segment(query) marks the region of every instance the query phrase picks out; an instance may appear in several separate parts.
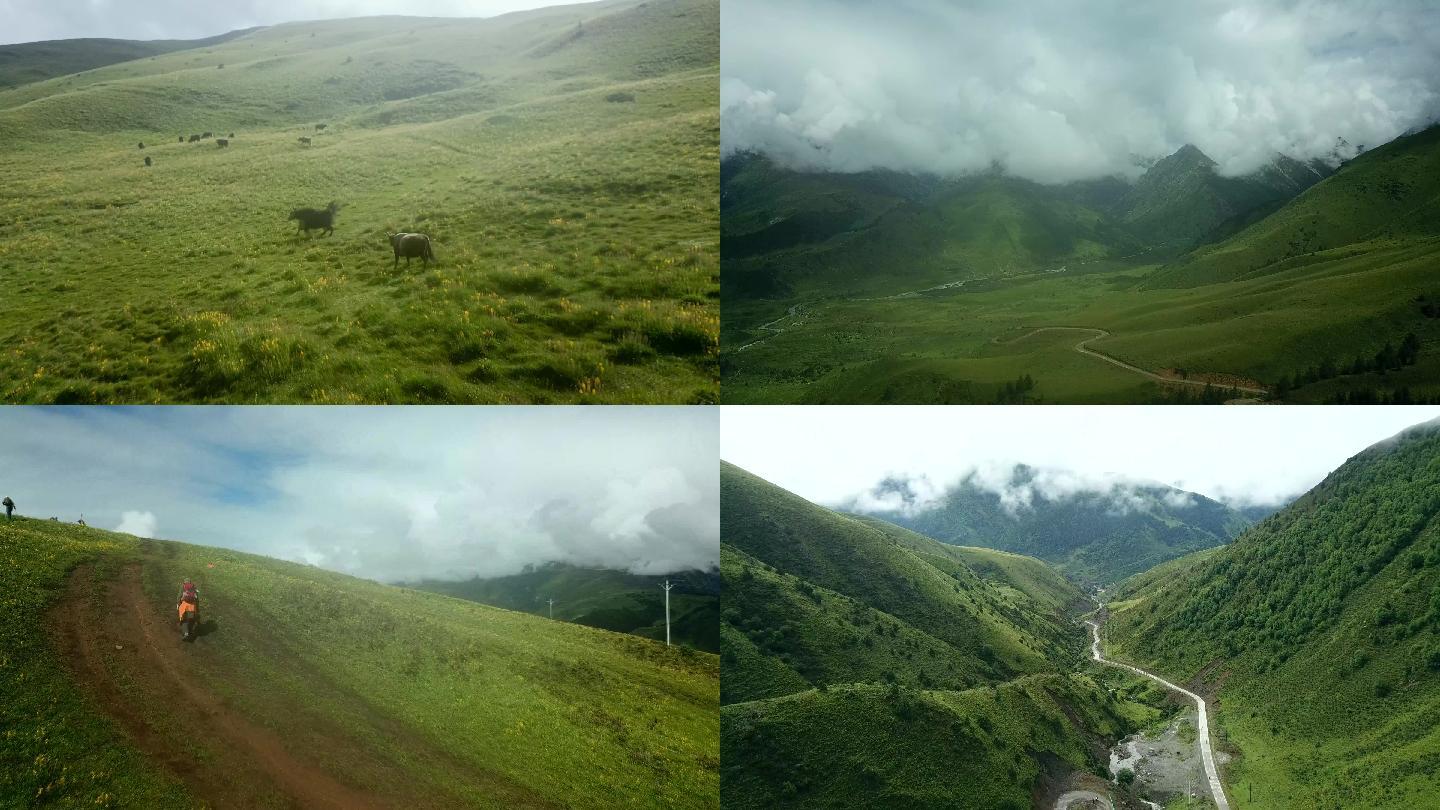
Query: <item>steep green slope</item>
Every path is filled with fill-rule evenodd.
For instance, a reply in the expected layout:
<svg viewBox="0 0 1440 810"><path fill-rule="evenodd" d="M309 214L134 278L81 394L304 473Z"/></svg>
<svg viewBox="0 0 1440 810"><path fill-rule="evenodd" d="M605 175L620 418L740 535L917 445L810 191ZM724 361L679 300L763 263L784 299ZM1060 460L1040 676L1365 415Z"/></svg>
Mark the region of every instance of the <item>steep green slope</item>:
<svg viewBox="0 0 1440 810"><path fill-rule="evenodd" d="M1032 806L1032 791L1047 769L1106 770L1103 749L1092 744L1099 737L1118 737L1150 715L1140 706L1120 699L1086 675L1033 675L988 688L943 692L871 685L843 686L723 707L721 747L723 804L728 808L770 808L933 807L1022 810Z"/></svg>
<svg viewBox="0 0 1440 810"><path fill-rule="evenodd" d="M302 806L513 807L718 806L718 660L711 656L618 634L355 579L304 566L221 549L153 541L45 521L0 521L0 640L0 726L0 805L101 806ZM200 637L191 645L179 642L173 605L178 581L194 576L202 592Z"/></svg>
<svg viewBox="0 0 1440 810"><path fill-rule="evenodd" d="M1054 494L1047 492L1046 473L1021 464L1012 469L1004 486L1010 500L995 488L981 485L972 473L932 504L919 504L905 481L883 480L870 495L875 498L895 498L908 508L871 512L875 516L949 544L986 546L1037 557L1060 567L1067 575L1092 584L1107 584L1191 551L1225 543L1251 523L1240 513L1206 497L1168 487L1116 481L1105 489L1065 492L1063 480Z"/></svg>
<svg viewBox="0 0 1440 810"><path fill-rule="evenodd" d="M479 19L367 18L274 26L205 49L181 51L0 91L0 135L8 154L0 170L0 265L7 293L0 301L0 337L10 349L0 360L0 399L30 402L707 402L718 398L717 104L718 4L715 0L609 1ZM439 264L395 267L386 234L400 230L429 233ZM340 203L333 236L302 235L287 217L297 207L321 208ZM189 134L234 135L226 149Z"/></svg>
<svg viewBox="0 0 1440 810"><path fill-rule="evenodd" d="M799 590L810 585L849 599L836 605L850 611L845 632L849 639L864 638L855 625L875 625L863 634L882 632L895 636L904 625L948 645L947 677L990 682L1030 672L1046 671L1078 658L1084 641L1077 636L1078 628L1050 606L1038 605L1018 589L991 586L939 543L892 526L884 531L861 519L843 515L815 505L729 464L721 464L722 539L725 544L786 575L781 584ZM772 606L771 588L749 597L749 590L738 590L732 598L728 576L723 612L727 625L747 624L751 633L767 638L777 629L755 619ZM918 660L913 678L934 677ZM864 607L894 618L891 624ZM901 646L919 647L918 640L905 640ZM910 535L903 545L894 534ZM815 601L824 603L826 594L818 592ZM880 679L884 672L872 671L871 678ZM787 602L803 604L801 599L792 597Z"/></svg>
<svg viewBox="0 0 1440 810"><path fill-rule="evenodd" d="M1257 807L1417 807L1434 797L1440 774L1440 526L1440 425L1416 427L1357 455L1297 502L1260 523L1227 547L1168 576L1158 576L1126 592L1106 627L1115 650L1181 680L1192 678L1218 693L1219 727L1240 754L1226 777L1232 784L1253 783Z"/></svg>
<svg viewBox="0 0 1440 810"><path fill-rule="evenodd" d="M616 570L588 568L552 562L512 576L454 581L428 580L408 586L468 600L543 616L553 615L557 619L665 641L663 582L670 580L671 642L715 653L719 653L719 622L720 578L718 572L684 571L668 575L638 575Z"/></svg>
<svg viewBox="0 0 1440 810"><path fill-rule="evenodd" d="M243 29L208 38L192 40L149 40L145 41L95 38L71 39L0 45L0 90L61 76L78 73L113 64L146 58L175 51L209 47L248 33L255 29Z"/></svg>
<svg viewBox="0 0 1440 810"><path fill-rule="evenodd" d="M1417 133L1402 137L1360 155L1274 213L1220 243L1201 249L1169 265L1146 282L1153 287L1187 287L1281 272L1289 268L1320 264L1373 251L1391 250L1440 237L1440 129L1436 126Z"/></svg>
<svg viewBox="0 0 1440 810"><path fill-rule="evenodd" d="M1330 171L1322 165L1306 164L1284 156L1251 175L1224 178L1215 172L1215 162L1194 146L1188 144L1149 167L1118 206L1119 219L1139 234L1146 234L1150 242L1190 244L1232 220L1259 209L1268 209L1293 197L1323 179Z"/></svg>
<svg viewBox="0 0 1440 810"><path fill-rule="evenodd" d="M949 546L872 517L849 516L821 508L729 464L722 464L722 572L725 588L722 616L722 800L726 807L1027 807L1080 773L1105 774L1105 746L1159 713L1134 701L1132 685L1072 672L1084 665L1084 634L1072 611L1085 601L1079 590L1040 561L992 550Z"/></svg>

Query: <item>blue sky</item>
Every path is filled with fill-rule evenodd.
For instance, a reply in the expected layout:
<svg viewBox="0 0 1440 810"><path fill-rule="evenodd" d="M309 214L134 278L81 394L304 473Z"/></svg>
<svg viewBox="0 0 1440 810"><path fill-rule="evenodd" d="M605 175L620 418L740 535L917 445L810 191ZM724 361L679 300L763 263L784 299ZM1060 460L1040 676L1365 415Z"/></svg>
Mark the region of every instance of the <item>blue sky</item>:
<svg viewBox="0 0 1440 810"><path fill-rule="evenodd" d="M655 573L713 564L718 558L718 412L714 408L426 407L208 407L0 408L0 490L14 498L22 515L86 520L92 526L267 554L386 581L515 573L527 564L555 560Z"/></svg>

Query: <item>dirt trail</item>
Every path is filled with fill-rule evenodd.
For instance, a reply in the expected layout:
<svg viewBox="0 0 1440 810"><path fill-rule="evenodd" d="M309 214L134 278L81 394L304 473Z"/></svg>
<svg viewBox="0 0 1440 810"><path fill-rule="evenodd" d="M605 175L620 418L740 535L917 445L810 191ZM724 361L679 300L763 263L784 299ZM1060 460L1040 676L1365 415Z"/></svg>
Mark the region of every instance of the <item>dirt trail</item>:
<svg viewBox="0 0 1440 810"><path fill-rule="evenodd" d="M90 601L91 574L83 568L74 573L66 596L51 617L78 680L97 698L97 702L128 731L138 747L170 769L215 808L256 807L257 790L244 790L244 782L256 779L297 808L378 808L387 806L289 753L277 735L248 721L189 675L177 629L159 620L144 594L137 565L125 568L117 580L105 585L104 608L97 616ZM111 645L151 688L167 689L169 700L167 709L188 733L218 753L215 757L193 757L184 743L174 739L148 714L137 710L104 661Z"/></svg>
<svg viewBox="0 0 1440 810"><path fill-rule="evenodd" d="M1092 335L1077 342L1072 348L1079 353L1102 360L1106 362L1153 380L1164 383L1197 386L1210 386L1218 390L1232 389L1236 391L1263 395L1269 393L1266 389L1236 384L1227 385L1200 380L1178 379L1161 375L1127 363L1088 347L1087 343L1112 335L1107 331L1100 328L1056 326L1037 328L1019 336L1008 340L1001 340L998 336L992 339L992 343L999 345L1009 345L1039 333L1049 331L1076 331L1093 333Z"/></svg>

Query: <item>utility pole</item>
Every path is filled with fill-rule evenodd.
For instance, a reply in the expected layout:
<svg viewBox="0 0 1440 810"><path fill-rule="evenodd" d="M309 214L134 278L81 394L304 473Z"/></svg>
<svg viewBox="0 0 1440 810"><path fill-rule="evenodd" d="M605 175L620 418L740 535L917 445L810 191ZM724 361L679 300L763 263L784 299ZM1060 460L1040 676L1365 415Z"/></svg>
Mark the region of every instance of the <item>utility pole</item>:
<svg viewBox="0 0 1440 810"><path fill-rule="evenodd" d="M549 618L553 620L553 605L554 599L550 597L547 601L549 605Z"/></svg>
<svg viewBox="0 0 1440 810"><path fill-rule="evenodd" d="M666 641L667 647L671 645L670 620L669 592L673 586L667 578L663 586L665 593L665 611L666 633Z"/></svg>

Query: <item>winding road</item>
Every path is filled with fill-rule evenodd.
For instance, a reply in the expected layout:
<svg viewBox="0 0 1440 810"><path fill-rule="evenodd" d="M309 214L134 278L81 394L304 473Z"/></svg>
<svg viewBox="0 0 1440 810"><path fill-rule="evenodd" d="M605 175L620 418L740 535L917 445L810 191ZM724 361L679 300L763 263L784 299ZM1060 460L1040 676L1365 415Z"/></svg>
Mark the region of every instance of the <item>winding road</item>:
<svg viewBox="0 0 1440 810"><path fill-rule="evenodd" d="M1103 329L1083 327L1054 326L1041 327L1009 340L1001 340L998 336L991 341L998 345L1009 345L1039 333L1049 331L1077 331L1093 333L1090 337L1081 340L1073 346L1074 350L1082 354L1096 358L1158 382L1197 386L1211 386L1216 389L1232 389L1236 391L1263 395L1268 393L1267 389L1251 387L1235 384L1227 385L1197 380L1179 379L1165 377L1127 363L1093 349L1088 348L1086 344L1104 337L1109 337L1111 333Z"/></svg>
<svg viewBox="0 0 1440 810"><path fill-rule="evenodd" d="M793 317L803 316L803 304L797 304L789 308L786 314L765 324L760 325L755 329L768 331L773 333L740 346L734 351L740 352L765 341L785 331L785 327L775 327L774 325Z"/></svg>
<svg viewBox="0 0 1440 810"><path fill-rule="evenodd" d="M1230 810L1218 773L1213 754L1209 733L1208 712L1205 700L1197 694L1170 682L1154 674L1136 667L1103 658L1100 648L1099 625L1093 621L1086 621L1092 631L1092 657L1098 662L1127 670L1157 682L1173 691L1181 693L1195 701L1198 709L1198 738L1203 764L1210 790L1218 810Z"/></svg>

